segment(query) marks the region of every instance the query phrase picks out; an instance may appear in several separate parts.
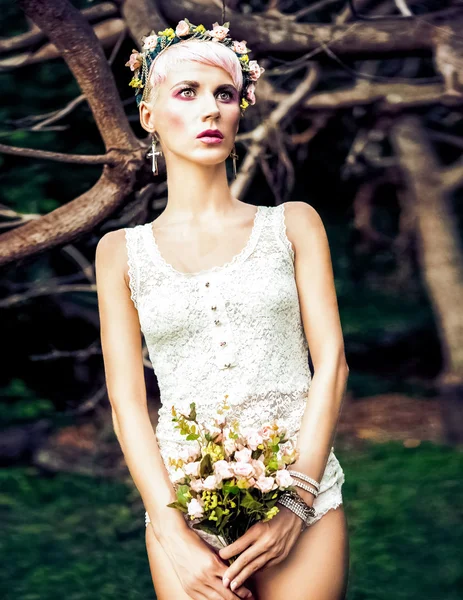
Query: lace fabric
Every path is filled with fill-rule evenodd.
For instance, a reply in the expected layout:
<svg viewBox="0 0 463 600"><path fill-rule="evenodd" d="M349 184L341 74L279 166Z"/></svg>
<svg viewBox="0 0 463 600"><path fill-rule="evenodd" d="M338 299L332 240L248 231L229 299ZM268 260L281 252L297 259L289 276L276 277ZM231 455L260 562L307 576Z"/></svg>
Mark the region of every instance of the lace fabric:
<svg viewBox="0 0 463 600"><path fill-rule="evenodd" d="M164 260L156 244L151 223L125 228L131 297L138 311L140 325L160 388L161 398L156 435L161 455L169 473L168 458L177 448L195 444L182 438L171 419L171 409L174 404L178 410L188 412L190 403L195 401L199 420L209 420L226 393L231 407L230 418L236 418L245 429L276 418L296 440L310 390L311 376L308 360L308 346L303 328L294 270L295 252L287 236L284 212L285 204L273 207L261 206L257 208L251 234L245 247L226 264L194 273L182 273ZM342 502L341 487L344 480L343 471L332 448L321 483L320 495L313 502L319 519L330 508L336 508ZM203 532L197 531L204 540L217 548L217 539Z"/></svg>

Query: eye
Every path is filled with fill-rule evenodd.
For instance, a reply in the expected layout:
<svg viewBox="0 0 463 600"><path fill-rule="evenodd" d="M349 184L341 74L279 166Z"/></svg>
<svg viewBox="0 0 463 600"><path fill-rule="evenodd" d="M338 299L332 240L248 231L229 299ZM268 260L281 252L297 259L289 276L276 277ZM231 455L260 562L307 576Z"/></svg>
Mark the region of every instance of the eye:
<svg viewBox="0 0 463 600"><path fill-rule="evenodd" d="M182 88L179 93L179 95L182 95L184 92L189 91L194 91L193 88L189 87L185 87L187 88ZM190 96L183 96L186 97L192 97Z"/></svg>
<svg viewBox="0 0 463 600"><path fill-rule="evenodd" d="M221 94L226 94L229 96L225 99L229 99L229 100L233 99L233 93L230 91L224 90L218 93Z"/></svg>

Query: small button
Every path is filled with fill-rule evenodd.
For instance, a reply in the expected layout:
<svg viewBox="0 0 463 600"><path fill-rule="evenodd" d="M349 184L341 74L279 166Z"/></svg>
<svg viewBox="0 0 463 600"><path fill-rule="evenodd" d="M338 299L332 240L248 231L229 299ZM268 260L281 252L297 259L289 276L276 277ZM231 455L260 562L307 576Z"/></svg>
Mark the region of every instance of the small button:
<svg viewBox="0 0 463 600"><path fill-rule="evenodd" d="M215 311L217 308L217 306L211 306L211 309Z"/></svg>
<svg viewBox="0 0 463 600"><path fill-rule="evenodd" d="M217 319L214 321L215 325L220 325L220 320Z"/></svg>
<svg viewBox="0 0 463 600"><path fill-rule="evenodd" d="M205 285L207 287L209 287L210 286L210 282L206 282Z"/></svg>
<svg viewBox="0 0 463 600"><path fill-rule="evenodd" d="M231 367L231 363L228 363L224 364L225 369L226 368L230 368Z"/></svg>
<svg viewBox="0 0 463 600"><path fill-rule="evenodd" d="M225 346L227 342L225 341L224 341L220 343L220 346Z"/></svg>

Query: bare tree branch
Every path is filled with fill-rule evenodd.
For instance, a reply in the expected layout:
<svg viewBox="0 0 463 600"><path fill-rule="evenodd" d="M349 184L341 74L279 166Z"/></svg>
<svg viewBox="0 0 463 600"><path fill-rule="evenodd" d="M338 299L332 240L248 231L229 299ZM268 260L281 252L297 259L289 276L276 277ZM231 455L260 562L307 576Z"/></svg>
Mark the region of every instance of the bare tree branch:
<svg viewBox="0 0 463 600"><path fill-rule="evenodd" d="M30 31L18 35L10 38L0 39L0 54L10 52L18 51L26 49L34 45L38 45L46 39L46 36L35 23ZM118 9L115 4L108 2L104 2L95 6L82 10L81 12L84 18L91 23L118 15Z"/></svg>
<svg viewBox="0 0 463 600"><path fill-rule="evenodd" d="M28 148L14 147L2 144L0 144L0 152L5 154L17 156L34 158L68 163L90 165L102 165L106 164L111 165L115 165L117 162L115 154L111 156L111 152L105 155L80 155L60 153Z"/></svg>
<svg viewBox="0 0 463 600"><path fill-rule="evenodd" d="M87 99L107 149L114 148L137 148L139 145L131 129L122 107L114 79L100 44L92 28L77 9L66 0L48 0L44 2L37 0L17 0L27 15L44 31L62 54Z"/></svg>

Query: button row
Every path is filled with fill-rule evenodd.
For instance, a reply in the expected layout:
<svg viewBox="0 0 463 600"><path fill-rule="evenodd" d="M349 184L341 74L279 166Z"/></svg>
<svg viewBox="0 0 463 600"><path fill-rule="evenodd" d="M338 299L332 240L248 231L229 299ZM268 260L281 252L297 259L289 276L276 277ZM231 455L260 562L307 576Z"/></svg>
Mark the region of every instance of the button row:
<svg viewBox="0 0 463 600"><path fill-rule="evenodd" d="M212 286L210 281L205 281L204 285L207 290L204 299L212 319L211 323L213 323L212 334L214 338L215 344L219 349L216 354L216 363L219 369L227 369L235 365L236 360L231 327L222 297L219 291ZM217 313L220 318L217 318Z"/></svg>

